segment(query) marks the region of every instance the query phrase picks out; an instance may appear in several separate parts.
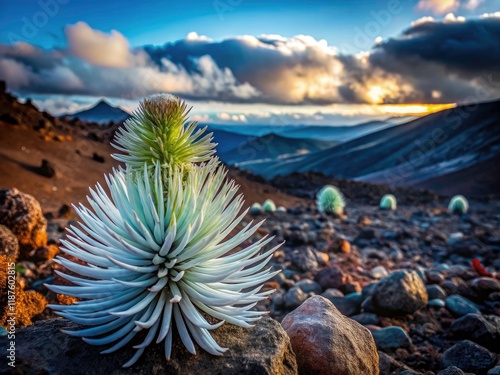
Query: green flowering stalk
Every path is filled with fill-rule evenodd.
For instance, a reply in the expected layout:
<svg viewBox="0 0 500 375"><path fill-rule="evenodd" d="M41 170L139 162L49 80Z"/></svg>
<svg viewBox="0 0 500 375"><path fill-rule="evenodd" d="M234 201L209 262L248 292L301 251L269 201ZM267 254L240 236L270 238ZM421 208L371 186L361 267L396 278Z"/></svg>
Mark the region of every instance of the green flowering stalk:
<svg viewBox="0 0 500 375"><path fill-rule="evenodd" d="M380 208L384 210L393 210L393 211L397 209L397 201L394 195L390 194L385 194L381 199L380 204Z"/></svg>
<svg viewBox="0 0 500 375"><path fill-rule="evenodd" d="M82 300L71 305L49 305L56 313L88 328L65 332L94 345L112 345L104 353L114 352L128 343L142 330L148 331L143 342L133 347L138 350L124 367L133 365L151 342L163 342L167 360L171 355L173 333L176 329L187 350L195 354L195 343L212 355L222 355L227 349L220 346L209 333L225 322L250 328L265 312L251 310L257 302L266 298L272 291L261 292L262 284L276 274L266 265L279 245L266 251L260 250L274 239L265 237L238 251L233 251L252 236L262 223L248 225L238 233L227 239L249 210L242 212L243 198L234 182L226 180L226 170L213 155L215 145L191 124L184 126L187 114L186 105L174 97L161 95L145 99L117 137L117 148L127 154L114 156L125 163L127 167L117 169L106 178L110 195L98 184L88 198L91 209L81 205L74 208L81 220L79 227L69 226L67 239L62 241L64 252L83 261L86 265L60 257L56 261L72 273L55 272L74 285L46 285L54 292L77 297ZM216 318L217 323L209 323L203 314Z"/></svg>
<svg viewBox="0 0 500 375"><path fill-rule="evenodd" d="M345 203L344 197L340 190L336 187L331 185L326 185L318 192L317 197L317 205L320 212L325 213L332 213L338 215L342 215L344 211Z"/></svg>
<svg viewBox="0 0 500 375"><path fill-rule="evenodd" d="M211 142L212 138L212 133L202 136L206 128L197 130L197 122L192 122L185 126L189 111L186 104L178 98L168 94L151 96L141 102L133 117L124 122L124 127L119 129L116 136L116 143L111 145L126 154L113 154L114 158L125 163L129 167L136 169L141 169L145 162L149 167L157 162L163 167L178 165L188 165L192 163L209 161L211 156L215 154L215 144Z"/></svg>

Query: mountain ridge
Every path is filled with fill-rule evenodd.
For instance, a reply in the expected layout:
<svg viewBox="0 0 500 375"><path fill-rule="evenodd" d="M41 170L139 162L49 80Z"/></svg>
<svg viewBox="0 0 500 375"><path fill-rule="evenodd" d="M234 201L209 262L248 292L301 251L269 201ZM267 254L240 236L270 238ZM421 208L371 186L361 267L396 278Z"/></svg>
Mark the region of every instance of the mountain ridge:
<svg viewBox="0 0 500 375"><path fill-rule="evenodd" d="M320 172L326 175L376 183L382 183L392 186L418 186L426 188L425 181L456 172L464 168L471 167L500 153L500 133L497 128L500 121L500 100L460 106L439 112L402 124L393 126L337 145L329 149L302 156L296 156L267 162L251 163L243 163L240 167L249 169L269 179L279 175L286 175L292 173ZM438 192L448 195L446 186L440 184Z"/></svg>

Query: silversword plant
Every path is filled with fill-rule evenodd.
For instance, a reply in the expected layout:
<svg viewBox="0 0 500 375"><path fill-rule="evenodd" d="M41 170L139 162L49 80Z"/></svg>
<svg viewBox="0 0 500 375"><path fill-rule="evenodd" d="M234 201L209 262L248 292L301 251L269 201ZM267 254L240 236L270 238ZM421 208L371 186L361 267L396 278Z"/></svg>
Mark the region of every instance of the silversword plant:
<svg viewBox="0 0 500 375"><path fill-rule="evenodd" d="M467 199L462 195L454 195L450 201L448 208L450 212L450 213L455 214L462 215L466 213L467 213L469 206Z"/></svg>
<svg viewBox="0 0 500 375"><path fill-rule="evenodd" d="M330 185L326 185L321 189L317 195L317 202L318 210L323 213L332 213L338 215L342 215L344 211L345 201L342 193L337 187Z"/></svg>
<svg viewBox="0 0 500 375"><path fill-rule="evenodd" d="M56 273L74 285L46 285L54 292L76 297L81 300L71 305L51 305L57 314L89 328L65 332L70 335L82 337L85 342L95 345L112 345L101 353L111 353L125 346L142 330L147 331L142 342L134 346L137 351L124 367L133 365L151 342L163 343L166 359L171 357L173 333L175 329L188 351L195 354L195 344L213 355L222 355L226 350L215 341L209 332L226 322L244 327L251 327L265 312L251 310L258 301L265 299L272 291L261 291L263 283L276 274L267 265L277 247L261 251L273 239L265 237L238 251L233 250L249 239L262 223L247 225L235 235L230 237L247 212L240 213L244 201L234 182L226 180L226 170L213 155L215 151L211 136L197 129L196 123L186 124L188 111L185 103L173 96L159 95L145 99L117 135L115 147L124 153L112 156L126 164L106 177L109 195L101 185L90 191L89 208L81 204L74 208L81 220L78 226L70 226L62 250L80 262L61 257L55 260L69 271ZM209 322L206 315L216 318Z"/></svg>
<svg viewBox="0 0 500 375"><path fill-rule="evenodd" d="M276 210L276 206L273 200L269 199L266 199L262 206L264 210L264 211L269 212L273 212Z"/></svg>
<svg viewBox="0 0 500 375"><path fill-rule="evenodd" d="M394 195L390 194L387 194L383 196L380 202L380 208L384 210L393 210L393 211L397 209L397 201Z"/></svg>

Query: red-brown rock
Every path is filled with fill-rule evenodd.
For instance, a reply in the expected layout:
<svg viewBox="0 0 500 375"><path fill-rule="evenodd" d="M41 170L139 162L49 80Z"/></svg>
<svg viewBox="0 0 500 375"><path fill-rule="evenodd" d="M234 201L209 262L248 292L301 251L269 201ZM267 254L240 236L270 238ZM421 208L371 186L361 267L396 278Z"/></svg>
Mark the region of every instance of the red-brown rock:
<svg viewBox="0 0 500 375"><path fill-rule="evenodd" d="M366 375L379 374L378 363L379 359L374 340L369 330L353 320L346 317L340 313L330 301L320 296L313 296L307 300L299 307L284 318L282 326L289 335L301 374L357 375L361 374Z"/></svg>

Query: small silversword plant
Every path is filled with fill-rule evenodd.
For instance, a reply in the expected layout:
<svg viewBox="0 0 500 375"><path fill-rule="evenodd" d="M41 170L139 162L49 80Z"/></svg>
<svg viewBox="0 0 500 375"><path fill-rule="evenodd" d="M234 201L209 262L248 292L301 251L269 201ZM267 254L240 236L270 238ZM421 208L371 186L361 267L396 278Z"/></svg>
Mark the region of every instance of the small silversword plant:
<svg viewBox="0 0 500 375"><path fill-rule="evenodd" d="M264 209L260 203L256 202L250 207L250 214L256 216L260 215L264 213Z"/></svg>
<svg viewBox="0 0 500 375"><path fill-rule="evenodd" d="M273 200L269 199L267 199L263 204L262 206L264 210L264 211L269 212L273 212L276 210L276 206Z"/></svg>
<svg viewBox="0 0 500 375"><path fill-rule="evenodd" d="M244 201L234 182L226 180L226 170L213 155L215 151L211 136L197 129L196 123L186 124L188 111L185 103L173 96L159 95L145 99L131 118L117 134L115 147L124 153L112 156L126 164L106 177L109 194L99 185L90 190L89 209L81 204L75 209L81 220L78 227L71 225L62 248L65 253L76 258L79 263L60 256L56 261L67 269L69 273L55 272L74 285L46 285L54 292L77 297L79 301L70 305L50 305L56 313L88 328L65 332L94 345L112 345L101 353L111 353L125 346L142 330L146 331L143 341L134 346L137 351L124 367L133 365L151 342L163 343L166 359L171 357L173 333L175 329L188 351L195 354L195 343L212 355L222 355L226 350L215 341L209 332L226 322L248 328L265 313L251 310L258 301L265 299L272 291L261 291L264 282L277 273L266 266L276 248L260 252L273 239L265 237L240 250L234 250L248 240L261 224L249 224L236 234L229 237L248 211L240 213ZM215 318L209 322L205 315Z"/></svg>
<svg viewBox="0 0 500 375"><path fill-rule="evenodd" d="M317 205L320 212L325 213L332 213L338 215L342 215L344 211L345 203L344 197L340 190L336 187L331 185L326 185L321 189L317 195Z"/></svg>
<svg viewBox="0 0 500 375"><path fill-rule="evenodd" d="M450 201L448 208L450 212L450 213L455 214L462 215L466 213L467 213L469 206L467 199L462 195L454 195Z"/></svg>
<svg viewBox="0 0 500 375"><path fill-rule="evenodd" d="M397 209L397 201L394 195L390 194L387 194L383 196L380 202L380 208L384 210L393 210L393 211Z"/></svg>

